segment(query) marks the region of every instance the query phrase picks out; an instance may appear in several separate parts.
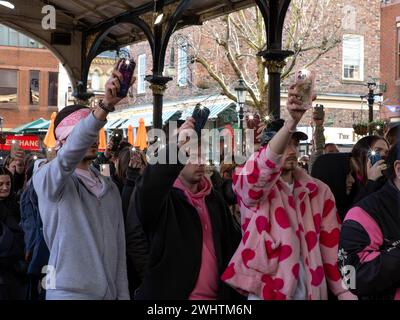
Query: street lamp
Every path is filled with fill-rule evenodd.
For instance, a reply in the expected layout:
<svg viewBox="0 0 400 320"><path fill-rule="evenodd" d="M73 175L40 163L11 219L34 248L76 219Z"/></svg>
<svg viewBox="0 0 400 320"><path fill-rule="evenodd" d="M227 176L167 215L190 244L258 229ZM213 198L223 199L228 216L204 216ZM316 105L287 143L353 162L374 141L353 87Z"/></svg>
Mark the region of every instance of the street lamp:
<svg viewBox="0 0 400 320"><path fill-rule="evenodd" d="M242 143L243 146L244 144L244 134L243 125L244 111L243 107L246 101L247 89L247 88L243 79L239 79L238 84L234 89L236 93L237 98L237 102L239 106L239 114L238 112L239 118L239 127L241 131Z"/></svg>
<svg viewBox="0 0 400 320"><path fill-rule="evenodd" d="M372 123L373 121L373 108L375 101L375 97L380 96L382 96L382 93L375 94L374 91L376 90L377 86L378 85L374 82L368 82L367 85L369 92L367 95L361 96L361 99L363 99L367 98L369 110L369 123L368 127L369 135L372 135L373 133Z"/></svg>

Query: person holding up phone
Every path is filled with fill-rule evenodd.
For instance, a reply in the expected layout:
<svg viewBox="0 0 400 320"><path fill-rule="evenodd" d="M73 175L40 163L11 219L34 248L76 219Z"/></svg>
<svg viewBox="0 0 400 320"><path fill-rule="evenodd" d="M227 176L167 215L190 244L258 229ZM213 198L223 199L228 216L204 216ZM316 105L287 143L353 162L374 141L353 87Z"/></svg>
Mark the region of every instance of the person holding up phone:
<svg viewBox="0 0 400 320"><path fill-rule="evenodd" d="M13 192L17 193L22 190L24 185L25 179L25 155L24 151L17 149L15 149L15 151L7 157L5 163L5 167L12 173L13 177Z"/></svg>
<svg viewBox="0 0 400 320"><path fill-rule="evenodd" d="M275 124L275 130L271 130L266 144L249 159L243 167L236 170L234 177L234 188L241 210L243 238L221 279L238 291L247 293L250 300L326 300L328 296L328 288L340 299L356 299L353 295L342 287L340 274L337 265L337 257L340 227L334 197L328 186L320 181L311 177L297 166L299 139L299 134L296 127L310 106L309 95L306 100L303 95L304 87L295 83L289 87L287 106L289 115L288 119Z"/></svg>
<svg viewBox="0 0 400 320"><path fill-rule="evenodd" d="M58 113L54 125L54 131L57 142L57 157L34 172L33 184L37 194L40 213L43 223L43 235L50 252L49 265L51 269L47 279L50 284L46 289L46 299L53 300L114 300L129 299L126 264L125 235L121 199L118 189L110 178L102 176L99 171L91 167L91 162L96 158L98 145L98 133L105 124L109 113L115 111L115 105L121 101L120 88L131 85L135 79L131 74L129 82L115 67L110 78L105 85L105 97L93 110L81 105L68 106Z"/></svg>
<svg viewBox="0 0 400 320"><path fill-rule="evenodd" d="M221 275L240 240L240 231L231 214L222 196L213 187L209 179L205 177L205 166L196 156L196 150L192 144L190 159L187 163L150 164L146 167L142 177L138 179L128 212L127 225L128 253L135 244L129 240L133 234L135 219L137 217L149 242L149 258L143 280L136 292L135 299L142 300L222 300L239 299L240 295L220 281ZM178 136L170 137L168 146L160 150L160 154L166 152L166 160L170 161L169 152L186 153L187 148L187 132L193 136L203 128L208 115L206 110L195 118L191 117L179 128Z"/></svg>

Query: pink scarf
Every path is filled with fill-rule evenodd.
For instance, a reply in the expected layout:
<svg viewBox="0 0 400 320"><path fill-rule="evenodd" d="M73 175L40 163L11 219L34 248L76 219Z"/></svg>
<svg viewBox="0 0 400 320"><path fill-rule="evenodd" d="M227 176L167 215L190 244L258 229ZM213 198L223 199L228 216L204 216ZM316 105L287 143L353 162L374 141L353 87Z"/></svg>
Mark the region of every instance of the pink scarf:
<svg viewBox="0 0 400 320"><path fill-rule="evenodd" d="M211 221L205 199L206 196L210 194L212 189L211 182L205 177L200 183L199 192L193 194L182 182L179 177L174 183L174 187L179 189L184 192L189 203L197 210L200 220L202 228L203 239L202 246L202 254L200 270L195 287L189 296L189 300L216 300L218 293L218 277L217 258L216 258Z"/></svg>
<svg viewBox="0 0 400 320"><path fill-rule="evenodd" d="M64 139L65 141L71 133L73 129L80 121L88 116L91 112L92 111L88 108L83 108L74 112L62 120L55 130L55 137L57 141L56 146L56 150L59 150L61 147L61 143Z"/></svg>

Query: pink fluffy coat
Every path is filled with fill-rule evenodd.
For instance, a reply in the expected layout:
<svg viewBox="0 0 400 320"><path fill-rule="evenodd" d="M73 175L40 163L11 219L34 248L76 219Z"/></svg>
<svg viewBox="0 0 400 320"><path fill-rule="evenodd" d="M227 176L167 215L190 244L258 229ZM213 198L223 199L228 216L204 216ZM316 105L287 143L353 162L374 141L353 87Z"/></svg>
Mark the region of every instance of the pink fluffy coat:
<svg viewBox="0 0 400 320"><path fill-rule="evenodd" d="M242 240L221 279L242 293L252 293L265 300L290 300L296 290L299 274L300 251L302 253L306 271L308 299L313 300L327 299L328 286L335 295L348 294L341 284L341 277L337 267L337 259L340 224L333 195L327 185L311 177L299 168L295 172L294 193L281 178L283 157L273 153L269 148L263 148L252 156L243 168L238 168L234 177L234 188L241 209L242 231L243 235Z"/></svg>

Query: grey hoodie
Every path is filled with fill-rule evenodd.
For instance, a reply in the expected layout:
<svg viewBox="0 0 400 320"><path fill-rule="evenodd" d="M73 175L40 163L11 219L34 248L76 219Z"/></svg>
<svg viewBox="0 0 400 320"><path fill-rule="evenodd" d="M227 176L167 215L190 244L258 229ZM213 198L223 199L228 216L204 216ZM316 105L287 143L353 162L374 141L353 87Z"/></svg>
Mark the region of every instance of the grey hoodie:
<svg viewBox="0 0 400 320"><path fill-rule="evenodd" d="M88 149L96 140L100 129L104 126L105 122L99 121L91 114L76 126L64 145L58 152L56 158L36 171L33 177L34 187L38 196L40 214L43 222L44 238L50 251L49 265L55 274L55 283L50 280L49 284L56 284L47 290L46 298L50 300L102 300L129 299L126 263L125 238L121 198L118 190L110 178L102 177L97 170L92 169L95 174L100 177L103 185L103 192L98 198L90 192L74 173L77 165L84 157Z"/></svg>

